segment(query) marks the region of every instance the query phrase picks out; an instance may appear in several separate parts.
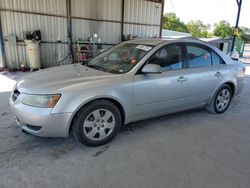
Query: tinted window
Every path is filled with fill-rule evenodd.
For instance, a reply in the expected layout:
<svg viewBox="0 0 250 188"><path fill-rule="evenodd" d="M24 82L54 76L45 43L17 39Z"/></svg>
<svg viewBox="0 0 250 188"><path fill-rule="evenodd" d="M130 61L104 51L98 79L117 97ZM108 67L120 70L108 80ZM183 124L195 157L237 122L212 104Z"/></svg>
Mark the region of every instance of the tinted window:
<svg viewBox="0 0 250 188"><path fill-rule="evenodd" d="M224 63L224 61L214 52L212 52L212 59L213 65L225 64Z"/></svg>
<svg viewBox="0 0 250 188"><path fill-rule="evenodd" d="M194 45L187 45L187 50L189 63L189 67L193 68L194 67L206 67L211 65L211 56L209 51L204 48L200 46Z"/></svg>
<svg viewBox="0 0 250 188"><path fill-rule="evenodd" d="M171 45L167 45L167 46L160 49L149 59L149 63L157 64L161 66L162 67L161 71L165 71L175 69L181 69L182 67L183 62L182 59L182 46L179 44L169 44Z"/></svg>

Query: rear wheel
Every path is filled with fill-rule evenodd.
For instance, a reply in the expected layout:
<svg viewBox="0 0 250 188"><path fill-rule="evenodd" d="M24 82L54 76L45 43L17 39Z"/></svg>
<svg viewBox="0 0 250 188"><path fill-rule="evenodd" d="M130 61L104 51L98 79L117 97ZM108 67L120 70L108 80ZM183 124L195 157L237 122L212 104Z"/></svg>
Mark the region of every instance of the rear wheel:
<svg viewBox="0 0 250 188"><path fill-rule="evenodd" d="M227 85L223 85L217 92L213 98L210 104L208 105L207 110L214 113L224 113L228 108L231 102L231 101L233 95L231 87L230 87Z"/></svg>
<svg viewBox="0 0 250 188"><path fill-rule="evenodd" d="M114 138L120 128L121 124L121 115L119 109L112 102L105 100L99 100L91 103L81 109L78 113L75 119L73 126L73 132L76 138L83 144L91 146L97 146L105 144Z"/></svg>

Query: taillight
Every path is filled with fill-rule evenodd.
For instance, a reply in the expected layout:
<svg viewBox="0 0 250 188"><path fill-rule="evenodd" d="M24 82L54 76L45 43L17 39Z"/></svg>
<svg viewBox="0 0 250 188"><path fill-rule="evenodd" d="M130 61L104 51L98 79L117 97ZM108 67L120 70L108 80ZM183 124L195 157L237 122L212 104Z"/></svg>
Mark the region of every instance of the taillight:
<svg viewBox="0 0 250 188"><path fill-rule="evenodd" d="M13 101L15 101L20 94L20 92L16 89L15 89L12 96Z"/></svg>

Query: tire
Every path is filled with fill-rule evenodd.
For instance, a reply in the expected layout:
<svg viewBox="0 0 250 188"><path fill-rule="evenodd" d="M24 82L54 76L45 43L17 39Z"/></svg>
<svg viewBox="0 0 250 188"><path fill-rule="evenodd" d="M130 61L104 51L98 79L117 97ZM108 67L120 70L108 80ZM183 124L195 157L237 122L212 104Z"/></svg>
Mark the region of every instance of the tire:
<svg viewBox="0 0 250 188"><path fill-rule="evenodd" d="M77 140L81 143L90 146L98 146L103 145L107 143L113 139L119 131L121 126L122 121L121 114L119 110L116 105L109 101L105 100L97 100L85 106L77 113L73 123L73 133Z"/></svg>
<svg viewBox="0 0 250 188"><path fill-rule="evenodd" d="M226 84L225 84L220 87L220 88L216 93L212 99L212 100L208 106L207 105L207 110L210 112L219 114L223 113L227 110L230 105L233 95L233 93L231 87Z"/></svg>

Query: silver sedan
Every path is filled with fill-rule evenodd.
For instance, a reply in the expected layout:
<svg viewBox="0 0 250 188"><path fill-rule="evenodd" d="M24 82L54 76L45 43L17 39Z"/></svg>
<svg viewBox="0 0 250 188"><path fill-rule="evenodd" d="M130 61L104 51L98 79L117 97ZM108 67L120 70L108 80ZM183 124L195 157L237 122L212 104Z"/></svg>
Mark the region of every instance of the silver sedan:
<svg viewBox="0 0 250 188"><path fill-rule="evenodd" d="M13 90L9 99L10 106L16 121L25 131L38 136L49 137L68 137L70 130L81 143L93 146L105 144L115 137L122 125L144 119L204 106L209 111L215 113L222 113L226 111L233 97L242 91L244 84L244 66L240 63L232 60L216 48L196 40L180 39L140 39L122 43L104 52L89 62L80 64L72 64L58 67L50 68L27 75L19 80Z"/></svg>

